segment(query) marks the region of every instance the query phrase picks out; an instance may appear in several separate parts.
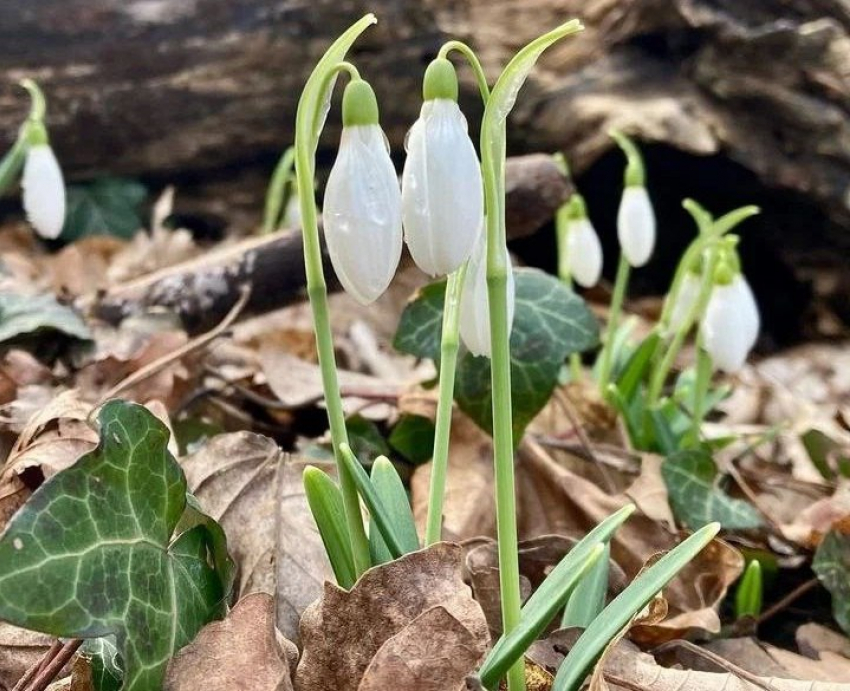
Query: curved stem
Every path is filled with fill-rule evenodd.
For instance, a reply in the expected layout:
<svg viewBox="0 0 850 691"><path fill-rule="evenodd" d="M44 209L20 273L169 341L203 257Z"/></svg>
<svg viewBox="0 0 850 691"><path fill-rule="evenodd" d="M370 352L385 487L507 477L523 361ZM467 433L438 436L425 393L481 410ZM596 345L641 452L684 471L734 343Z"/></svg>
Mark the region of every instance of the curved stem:
<svg viewBox="0 0 850 691"><path fill-rule="evenodd" d="M478 58L469 46L462 42L456 40L452 40L444 44L439 51L438 57L442 58L446 58L449 52L453 50L460 53L464 56L471 67L475 75L481 96L485 106L489 98L490 92L486 77L481 64Z"/></svg>
<svg viewBox="0 0 850 691"><path fill-rule="evenodd" d="M613 354L616 331L618 327L625 295L629 280L631 268L625 255L621 250L619 259L613 295L610 307L607 328L601 356L602 360L599 375L599 387L603 397L607 397L607 390L613 367Z"/></svg>
<svg viewBox="0 0 850 691"><path fill-rule="evenodd" d="M46 114L46 101L40 88L32 79L26 78L20 81L20 86L27 90L31 98L31 107L29 119L38 122L42 122Z"/></svg>
<svg viewBox="0 0 850 691"><path fill-rule="evenodd" d="M430 545L441 540L442 515L447 469L456 367L459 344L459 323L461 292L468 264L464 264L461 268L449 276L447 281L442 326L440 371L439 376L439 396L436 415L434 447L429 490L429 498L425 538L425 546Z"/></svg>

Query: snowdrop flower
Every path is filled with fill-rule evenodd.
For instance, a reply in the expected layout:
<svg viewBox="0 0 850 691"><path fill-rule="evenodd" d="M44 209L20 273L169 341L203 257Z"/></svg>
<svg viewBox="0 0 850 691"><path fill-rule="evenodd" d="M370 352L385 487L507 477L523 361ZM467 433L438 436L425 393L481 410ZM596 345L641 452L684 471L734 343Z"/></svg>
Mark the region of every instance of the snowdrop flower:
<svg viewBox="0 0 850 691"><path fill-rule="evenodd" d="M38 234L49 239L56 239L60 234L64 225L66 208L64 179L57 160L48 142L47 133L42 123L30 123L27 138L29 144L24 165L22 178L23 204L28 220Z"/></svg>
<svg viewBox="0 0 850 691"><path fill-rule="evenodd" d="M480 164L467 130L467 121L457 105L458 81L452 62L444 58L437 58L428 66L423 83L424 100L419 118L409 131L406 144L407 155L402 178L402 204L405 238L412 257L419 268L431 276L451 274L469 258L481 227L483 212L483 191Z"/></svg>
<svg viewBox="0 0 850 691"><path fill-rule="evenodd" d="M715 365L721 370L732 373L737 371L743 366L750 351L755 344L760 326L759 312L751 288L742 274L738 271L732 276L722 275L722 271L713 289L700 329L703 344Z"/></svg>
<svg viewBox="0 0 850 691"><path fill-rule="evenodd" d="M491 347L488 291L486 272L487 268L486 253L486 233L481 228L470 258L461 296L459 327L461 340L473 355L491 357ZM508 270L507 289L508 324L509 332L513 322L515 307L515 285L513 270ZM511 266L506 246L504 249L508 266Z"/></svg>
<svg viewBox="0 0 850 691"><path fill-rule="evenodd" d="M684 327L688 316L699 298L702 285L702 280L700 275L690 270L686 272L679 287L678 292L674 297L675 300L670 313L670 330L674 332Z"/></svg>
<svg viewBox="0 0 850 691"><path fill-rule="evenodd" d="M567 223L566 234L566 247L568 268L570 276L581 286L587 288L593 287L598 282L601 275L603 260L602 247L598 236L593 226L587 217L585 205L581 195L575 194L570 203L571 217Z"/></svg>
<svg viewBox="0 0 850 691"><path fill-rule="evenodd" d="M653 209L645 184L645 171L641 155L634 143L623 134L613 131L611 135L626 154L628 162L625 174L625 187L618 211L617 222L618 237L622 252L632 267L641 267L647 263L654 249L656 234L656 221Z"/></svg>
<svg viewBox="0 0 850 691"><path fill-rule="evenodd" d="M363 305L370 304L386 290L395 273L400 257L402 244L401 199L397 176L390 158L386 138L378 123L378 107L374 92L365 81L356 78L346 86L343 101L343 128L338 154L327 183L323 211L325 236L332 265L344 289Z"/></svg>

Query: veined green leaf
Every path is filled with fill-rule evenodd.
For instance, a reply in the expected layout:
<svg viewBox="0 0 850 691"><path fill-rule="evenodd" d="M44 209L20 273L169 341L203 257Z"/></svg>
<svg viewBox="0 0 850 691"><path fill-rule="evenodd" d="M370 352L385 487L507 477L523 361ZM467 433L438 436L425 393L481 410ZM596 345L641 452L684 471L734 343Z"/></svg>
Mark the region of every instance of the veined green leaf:
<svg viewBox="0 0 850 691"><path fill-rule="evenodd" d="M850 634L850 536L833 531L827 534L817 550L811 567L821 582L829 591L832 597L833 615L844 632Z"/></svg>
<svg viewBox="0 0 850 691"><path fill-rule="evenodd" d="M664 556L656 563L635 579L618 597L613 600L582 634L559 668L552 691L577 691L594 664L608 644L629 621L648 604L657 593L715 537L721 527L718 523L712 523L702 528Z"/></svg>
<svg viewBox="0 0 850 691"><path fill-rule="evenodd" d="M416 551L420 548L419 540L413 515L403 483L392 463L386 457L378 457L373 464L371 474L371 482L388 515L405 553ZM372 564L376 565L392 561L392 555L378 530L370 530L369 535Z"/></svg>
<svg viewBox="0 0 850 691"><path fill-rule="evenodd" d="M434 445L435 431L435 425L432 420L423 416L412 414L403 414L393 429L388 439L389 445L411 463L418 465L431 459Z"/></svg>
<svg viewBox="0 0 850 691"><path fill-rule="evenodd" d="M346 468L351 475L357 487L358 492L369 510L372 522L380 532L393 559L400 557L407 552L403 547L402 539L397 535L391 515L378 494L369 477L347 444L341 444L340 448L343 461Z"/></svg>
<svg viewBox="0 0 850 691"><path fill-rule="evenodd" d="M607 541L634 511L634 505L627 505L604 520L577 543L552 571L524 605L520 624L511 635L511 642L503 635L495 644L483 663L479 673L482 682L488 688L499 680L499 676L494 676L492 669L496 661L500 662L507 661L505 669L511 666L524 652L528 645L537 638L565 604L574 586L574 577L576 572L600 543Z"/></svg>
<svg viewBox="0 0 850 691"><path fill-rule="evenodd" d="M594 565L581 579L569 599L562 618L561 627L566 628L576 627L587 628L604 608L609 579L610 561L610 543L605 543L604 551L599 559Z"/></svg>
<svg viewBox="0 0 850 691"><path fill-rule="evenodd" d="M33 296L8 292L0 294L0 343L44 330L54 330L82 340L91 340L91 333L88 327L79 315L71 308L60 304L52 294L37 295Z"/></svg>
<svg viewBox="0 0 850 691"><path fill-rule="evenodd" d="M142 184L134 180L104 177L89 183L69 186L67 192L67 209L65 222L61 236L63 240L70 241L92 235L107 235L123 238L130 238L145 225L139 213L139 208L147 196L147 190Z"/></svg>
<svg viewBox="0 0 850 691"><path fill-rule="evenodd" d="M92 638L115 635L124 665L124 691L160 691L168 659L212 619L222 615L233 570L221 574L215 567L220 535L212 535L208 521L191 516L183 533L174 532L187 506L186 480L179 466L167 449L168 429L144 407L113 400L104 405L99 414L101 440L97 448L44 483L12 519L0 540L0 618L13 624L62 637Z"/></svg>
<svg viewBox="0 0 850 691"><path fill-rule="evenodd" d="M323 471L313 466L309 466L304 469L303 478L305 492L310 509L317 526L338 585L345 589L350 589L356 581L356 575L350 541L346 525L341 491L334 481Z"/></svg>

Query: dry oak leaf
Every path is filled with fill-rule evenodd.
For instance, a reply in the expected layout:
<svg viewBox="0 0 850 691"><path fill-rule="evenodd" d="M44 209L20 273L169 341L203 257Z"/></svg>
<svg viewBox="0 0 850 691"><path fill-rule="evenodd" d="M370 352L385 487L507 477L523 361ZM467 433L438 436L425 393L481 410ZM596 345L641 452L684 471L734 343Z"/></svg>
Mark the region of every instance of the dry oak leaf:
<svg viewBox="0 0 850 691"><path fill-rule="evenodd" d="M305 611L301 623L302 656L296 672L295 687L297 691L373 691L379 688L416 691L446 691L463 688L465 678L475 669L489 646L490 639L484 614L462 578L463 553L460 546L452 543L439 543L366 572L348 592L326 581L323 597Z"/></svg>
<svg viewBox="0 0 850 691"><path fill-rule="evenodd" d="M52 636L23 629L0 622L0 691L10 691L27 670L39 661L55 640Z"/></svg>
<svg viewBox="0 0 850 691"><path fill-rule="evenodd" d="M179 651L169 663L163 691L234 691L291 691L290 671L286 655L277 637L274 622L274 600L269 594L256 593L241 599L224 620L210 623L202 629L191 643Z"/></svg>

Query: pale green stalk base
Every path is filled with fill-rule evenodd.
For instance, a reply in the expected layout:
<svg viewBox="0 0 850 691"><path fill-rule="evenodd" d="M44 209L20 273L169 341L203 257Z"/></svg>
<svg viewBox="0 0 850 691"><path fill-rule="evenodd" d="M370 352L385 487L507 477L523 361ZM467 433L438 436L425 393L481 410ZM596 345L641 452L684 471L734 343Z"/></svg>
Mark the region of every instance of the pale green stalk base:
<svg viewBox="0 0 850 691"><path fill-rule="evenodd" d="M599 375L599 385L602 395L607 398L607 390L612 371L615 334L619 323L623 304L629 280L631 268L625 255L621 250L616 276L614 290L610 307L605 339L601 356L602 360Z"/></svg>
<svg viewBox="0 0 850 691"><path fill-rule="evenodd" d="M448 462L448 458L456 367L459 344L459 321L461 292L466 272L466 263L459 270L449 276L446 288L442 328L439 382L439 397L436 415L434 447L432 462L425 539L425 546L433 544L441 539L442 513Z"/></svg>

